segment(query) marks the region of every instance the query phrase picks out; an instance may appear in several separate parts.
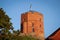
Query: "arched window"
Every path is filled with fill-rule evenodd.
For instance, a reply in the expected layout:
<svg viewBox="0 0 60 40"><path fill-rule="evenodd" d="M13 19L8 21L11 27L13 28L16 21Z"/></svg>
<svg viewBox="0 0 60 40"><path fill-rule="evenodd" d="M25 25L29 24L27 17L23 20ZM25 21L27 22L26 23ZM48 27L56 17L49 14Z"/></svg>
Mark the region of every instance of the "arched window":
<svg viewBox="0 0 60 40"><path fill-rule="evenodd" d="M40 27L41 29L41 25L40 23Z"/></svg>
<svg viewBox="0 0 60 40"><path fill-rule="evenodd" d="M32 23L32 32L34 32L34 23Z"/></svg>
<svg viewBox="0 0 60 40"><path fill-rule="evenodd" d="M34 28L32 28L32 32L34 32Z"/></svg>
<svg viewBox="0 0 60 40"><path fill-rule="evenodd" d="M32 27L34 27L34 23L32 23Z"/></svg>

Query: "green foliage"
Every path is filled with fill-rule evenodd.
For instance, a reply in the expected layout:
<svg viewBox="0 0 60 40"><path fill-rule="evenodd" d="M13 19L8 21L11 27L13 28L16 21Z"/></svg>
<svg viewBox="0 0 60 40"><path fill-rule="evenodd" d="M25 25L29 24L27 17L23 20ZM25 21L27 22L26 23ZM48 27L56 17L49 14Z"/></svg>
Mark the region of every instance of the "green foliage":
<svg viewBox="0 0 60 40"><path fill-rule="evenodd" d="M10 18L9 17L4 11L1 7L0 9L0 39L2 40L4 40L10 37L7 35L9 35L12 34L8 31L11 30L13 29L12 24L10 21L12 19ZM9 34L9 33L10 33L11 34Z"/></svg>
<svg viewBox="0 0 60 40"><path fill-rule="evenodd" d="M31 36L24 36L23 35L22 40L38 40L36 39Z"/></svg>
<svg viewBox="0 0 60 40"><path fill-rule="evenodd" d="M6 15L6 14L2 8L0 8L0 29L2 29L2 28L10 30L12 26L12 23L10 21L11 17L10 19L8 15Z"/></svg>

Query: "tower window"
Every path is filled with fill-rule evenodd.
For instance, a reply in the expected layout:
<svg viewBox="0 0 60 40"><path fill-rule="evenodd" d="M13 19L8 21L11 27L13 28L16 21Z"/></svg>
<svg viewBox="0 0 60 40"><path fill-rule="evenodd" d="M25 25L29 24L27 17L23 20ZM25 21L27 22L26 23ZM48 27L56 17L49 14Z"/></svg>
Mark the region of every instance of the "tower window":
<svg viewBox="0 0 60 40"><path fill-rule="evenodd" d="M40 26L41 28L41 25Z"/></svg>
<svg viewBox="0 0 60 40"><path fill-rule="evenodd" d="M32 32L34 32L34 24L32 22Z"/></svg>
<svg viewBox="0 0 60 40"><path fill-rule="evenodd" d="M32 32L34 32L34 28L32 28Z"/></svg>
<svg viewBox="0 0 60 40"><path fill-rule="evenodd" d="M32 22L32 27L34 27L34 24Z"/></svg>

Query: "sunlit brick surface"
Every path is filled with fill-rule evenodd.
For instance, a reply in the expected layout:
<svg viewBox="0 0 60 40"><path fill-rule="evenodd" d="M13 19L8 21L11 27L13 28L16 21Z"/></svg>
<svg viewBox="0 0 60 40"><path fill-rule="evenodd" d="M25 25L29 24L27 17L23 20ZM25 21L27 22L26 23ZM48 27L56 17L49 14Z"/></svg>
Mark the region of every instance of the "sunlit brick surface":
<svg viewBox="0 0 60 40"><path fill-rule="evenodd" d="M25 34L26 35L30 35L34 36L38 38L42 38L42 40L44 40L44 26L43 15L41 13L33 11L28 11L30 12L23 13L21 16L21 32Z"/></svg>

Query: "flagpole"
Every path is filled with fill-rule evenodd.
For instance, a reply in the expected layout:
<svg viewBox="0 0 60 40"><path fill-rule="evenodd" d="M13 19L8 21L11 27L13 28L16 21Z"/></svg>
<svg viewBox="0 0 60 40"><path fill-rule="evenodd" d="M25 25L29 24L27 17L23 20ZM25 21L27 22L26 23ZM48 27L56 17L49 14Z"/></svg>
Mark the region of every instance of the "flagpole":
<svg viewBox="0 0 60 40"><path fill-rule="evenodd" d="M30 11L32 7L32 4L30 4Z"/></svg>

